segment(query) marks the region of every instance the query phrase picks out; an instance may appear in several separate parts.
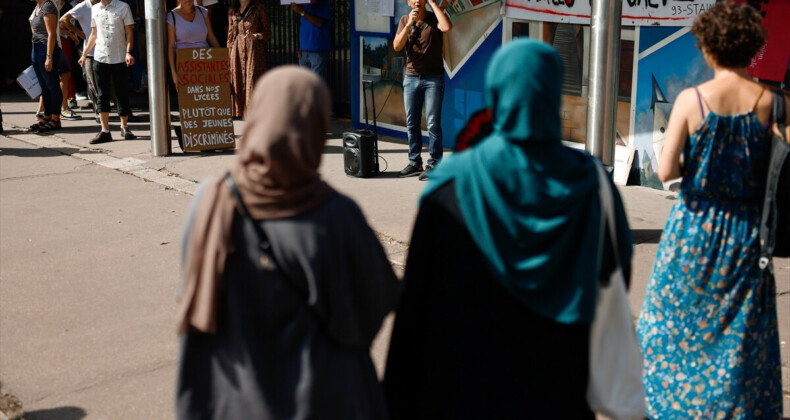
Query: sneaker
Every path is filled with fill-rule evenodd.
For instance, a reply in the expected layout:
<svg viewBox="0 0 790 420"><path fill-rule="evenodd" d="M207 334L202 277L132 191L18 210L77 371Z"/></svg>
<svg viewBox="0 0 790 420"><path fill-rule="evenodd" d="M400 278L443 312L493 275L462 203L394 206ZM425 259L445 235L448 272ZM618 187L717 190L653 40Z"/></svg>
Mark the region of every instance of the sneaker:
<svg viewBox="0 0 790 420"><path fill-rule="evenodd" d="M78 108L78 104L76 99L75 98L71 98L68 102L68 107L74 109L74 108Z"/></svg>
<svg viewBox="0 0 790 420"><path fill-rule="evenodd" d="M420 175L423 171L423 169L422 165L417 166L417 165L408 164L404 169L399 172L399 177L408 177Z"/></svg>
<svg viewBox="0 0 790 420"><path fill-rule="evenodd" d="M435 166L430 164L427 164L424 171L422 174L420 174L418 179L421 181L427 181L429 178L429 173L433 170Z"/></svg>
<svg viewBox="0 0 790 420"><path fill-rule="evenodd" d="M75 113L71 108L65 108L67 109L61 111L61 117L62 119L71 120L78 120L82 118L79 114Z"/></svg>
<svg viewBox="0 0 790 420"><path fill-rule="evenodd" d="M113 141L111 133L107 132L100 131L89 143L92 144L96 144L108 142Z"/></svg>
<svg viewBox="0 0 790 420"><path fill-rule="evenodd" d="M135 136L128 127L123 127L122 125L121 130L121 137L122 137L126 140L131 140L136 138L136 134Z"/></svg>

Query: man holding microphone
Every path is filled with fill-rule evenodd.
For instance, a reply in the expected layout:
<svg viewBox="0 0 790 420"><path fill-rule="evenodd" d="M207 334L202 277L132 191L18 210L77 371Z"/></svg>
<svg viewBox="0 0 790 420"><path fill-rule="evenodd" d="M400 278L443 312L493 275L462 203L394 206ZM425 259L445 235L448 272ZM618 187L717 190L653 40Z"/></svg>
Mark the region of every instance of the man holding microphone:
<svg viewBox="0 0 790 420"><path fill-rule="evenodd" d="M409 146L409 164L398 174L402 177L420 176L420 180L428 180L428 174L440 160L443 152L441 122L441 112L444 90L443 41L443 33L452 30L452 24L449 19L441 10L435 0L427 0L433 12L426 11L424 0L407 0L412 9L410 13L401 17L395 37L393 46L395 51L406 50L406 69L403 83L405 112ZM425 105L426 120L429 137L429 158L423 171L421 154L422 148L421 120L423 105Z"/></svg>

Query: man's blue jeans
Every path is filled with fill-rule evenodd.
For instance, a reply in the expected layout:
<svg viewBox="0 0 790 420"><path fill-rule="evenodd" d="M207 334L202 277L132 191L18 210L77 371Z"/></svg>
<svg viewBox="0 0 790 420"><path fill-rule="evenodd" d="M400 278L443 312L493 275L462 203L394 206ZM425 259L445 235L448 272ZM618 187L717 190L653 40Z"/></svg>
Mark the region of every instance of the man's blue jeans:
<svg viewBox="0 0 790 420"><path fill-rule="evenodd" d="M310 69L326 80L326 64L329 53L328 51L303 51L300 51L299 65Z"/></svg>
<svg viewBox="0 0 790 420"><path fill-rule="evenodd" d="M441 113L444 90L444 75L437 76L405 76L403 81L406 122L409 145L409 164L415 166L422 166L421 152L423 144L421 130L421 118L424 103L429 139L429 145L428 149L430 157L427 162L428 165L434 165L441 159L443 154L441 120Z"/></svg>

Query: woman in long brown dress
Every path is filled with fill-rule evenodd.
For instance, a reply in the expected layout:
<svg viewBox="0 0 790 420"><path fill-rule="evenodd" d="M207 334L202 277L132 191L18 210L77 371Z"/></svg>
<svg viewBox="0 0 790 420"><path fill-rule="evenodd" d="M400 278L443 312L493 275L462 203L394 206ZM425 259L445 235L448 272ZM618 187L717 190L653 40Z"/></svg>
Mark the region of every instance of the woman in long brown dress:
<svg viewBox="0 0 790 420"><path fill-rule="evenodd" d="M256 0L233 0L229 12L229 26L227 44L229 51L230 82L232 105L232 112L234 117L243 117L247 105L250 101L255 83L267 69L264 44L271 38L271 32L269 20L264 5Z"/></svg>

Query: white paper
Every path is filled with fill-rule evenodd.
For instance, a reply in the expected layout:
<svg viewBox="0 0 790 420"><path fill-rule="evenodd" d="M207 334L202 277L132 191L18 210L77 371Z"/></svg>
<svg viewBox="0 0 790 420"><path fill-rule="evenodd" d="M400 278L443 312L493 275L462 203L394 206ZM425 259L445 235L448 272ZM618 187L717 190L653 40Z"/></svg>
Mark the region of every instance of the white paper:
<svg viewBox="0 0 790 420"><path fill-rule="evenodd" d="M19 85L23 88L31 99L37 99L41 94L41 89L34 69L32 65L31 65L20 74L16 80Z"/></svg>
<svg viewBox="0 0 790 420"><path fill-rule="evenodd" d="M366 6L368 14L382 16L394 16L394 0L366 0Z"/></svg>
<svg viewBox="0 0 790 420"><path fill-rule="evenodd" d="M614 153L614 167L613 180L616 185L626 185L632 164L635 151L635 148L616 145Z"/></svg>

